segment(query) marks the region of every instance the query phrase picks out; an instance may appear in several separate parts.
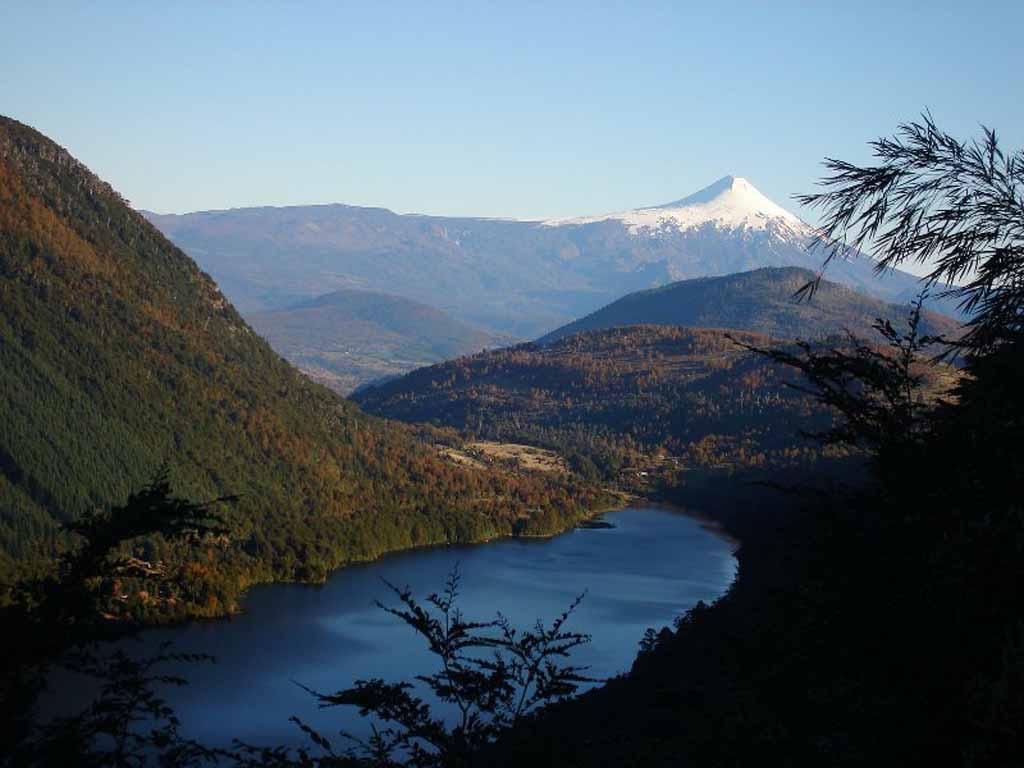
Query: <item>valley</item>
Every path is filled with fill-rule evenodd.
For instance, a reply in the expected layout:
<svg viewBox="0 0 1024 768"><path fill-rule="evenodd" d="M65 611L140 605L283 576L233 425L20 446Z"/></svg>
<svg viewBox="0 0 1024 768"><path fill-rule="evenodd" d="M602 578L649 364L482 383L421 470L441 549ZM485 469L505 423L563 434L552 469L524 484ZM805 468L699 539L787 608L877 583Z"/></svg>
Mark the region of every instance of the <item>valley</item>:
<svg viewBox="0 0 1024 768"><path fill-rule="evenodd" d="M398 376L420 367L484 349L504 346L512 341L511 337L486 332L420 303L385 294L348 289L343 289L278 310L249 313L248 320L273 348L312 379L344 395L367 384Z"/></svg>
<svg viewBox="0 0 1024 768"><path fill-rule="evenodd" d="M792 375L738 347L737 342L772 348L800 329L819 339L845 328L866 333L873 313L896 320L902 310L827 281L813 303L796 304L791 294L813 274L797 268L768 268L722 278L700 278L632 294L534 343L477 353L513 339L466 323L467 303L450 314L399 296L346 287L298 301L299 285L273 278L292 303L271 309L285 294L260 301L229 274L223 283L249 305L250 326L211 278L66 151L27 127L5 119L0 141L4 206L4 427L0 564L6 574L36 573L67 540L60 527L92 507L112 504L166 467L180 492L202 499L235 494L230 543L210 548L201 567L158 538L138 543L135 555L193 573L188 589L165 594L130 580L121 590L134 617L217 615L232 610L245 587L266 580L322 580L332 569L406 546L555 533L629 495L676 498L678 489L751 471L768 473L835 457L798 435L828 428L829 414L791 387ZM241 266L232 256L218 262L195 238L216 232L247 252L247 266L276 264L329 288L318 268L353 257L345 242L413 225L464 248L475 238L423 220L328 206L313 213L267 209L153 219L216 270ZM802 237L808 228L741 179L729 177L695 195L660 208L586 220L490 223L543 237L588 237L603 226L666 248L694 230L744 241L751 259L777 258L772 239ZM395 262L398 245L376 264L458 301L488 301L492 295L426 279L406 262ZM624 274L596 250L571 268L606 290ZM281 261L261 237L261 223L286 214L274 227L276 243L294 230L303 258ZM527 264L480 254L472 269L480 280L491 269L525 268ZM722 267L678 250L679 263L704 272ZM955 332L956 322L927 313L927 332ZM533 270L534 277L568 290L568 274ZM278 355L339 392L357 390L349 402L313 383ZM314 244L327 232L339 249L328 256Z"/></svg>
<svg viewBox="0 0 1024 768"><path fill-rule="evenodd" d="M900 765L957 754L963 766L1001 765L1018 752L1020 623L1021 336L1019 278L1020 160L998 153L994 133L968 146L940 133L928 116L875 154L969 165L941 178L900 167L857 169L832 159L829 191L805 199L827 211L818 231L735 175L671 203L596 216L527 220L422 216L340 205L245 208L174 215L140 212L65 149L29 126L0 116L0 607L6 664L0 689L0 765L94 764L303 768L638 765ZM936 243L947 286L983 263L957 303L934 293L914 304L920 281L894 268ZM871 215L884 219L878 262L857 251L832 263L811 297L797 298L820 275L816 235L876 237ZM960 188L965 173L984 194ZM224 662L196 673L212 653Z"/></svg>

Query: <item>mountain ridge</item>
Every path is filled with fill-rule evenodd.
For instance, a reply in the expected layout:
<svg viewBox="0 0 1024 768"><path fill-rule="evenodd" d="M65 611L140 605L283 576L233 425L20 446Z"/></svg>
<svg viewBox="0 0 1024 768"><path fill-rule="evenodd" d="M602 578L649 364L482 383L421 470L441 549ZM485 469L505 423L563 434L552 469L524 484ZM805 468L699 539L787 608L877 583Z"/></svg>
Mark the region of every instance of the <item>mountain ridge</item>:
<svg viewBox="0 0 1024 768"><path fill-rule="evenodd" d="M632 224L609 215L579 218L567 223L400 214L383 209L337 205L252 208L150 217L174 242L195 257L243 312L279 309L303 297L347 287L376 290L429 304L483 329L532 339L585 315L630 292L690 278L735 273L766 266L797 266L819 271L824 256L813 249L813 229L771 201L751 203L726 222L706 206L716 201L733 205L737 198L764 197L739 176L730 178L728 193L719 188L710 203L694 203L693 195L661 207L638 209L643 220ZM830 264L827 277L888 301L909 301L921 290L920 278L898 271L876 274L876 262L864 254ZM674 212L701 210L702 226L689 226L673 217Z"/></svg>
<svg viewBox="0 0 1024 768"><path fill-rule="evenodd" d="M731 329L761 333L778 338L798 338L813 339L849 331L863 338L874 338L873 323L880 317L899 327L904 325L910 309L908 305L887 303L831 281L822 280L814 296L800 301L795 295L800 288L817 277L816 273L800 267L765 267L759 269L722 276L695 278L629 294L590 314L541 337L537 342L544 344L581 332L630 325L649 324ZM959 325L954 319L926 310L922 314L922 334L955 337L959 332Z"/></svg>
<svg viewBox="0 0 1024 768"><path fill-rule="evenodd" d="M561 479L453 466L434 445L404 428L382 422L301 375L251 329L206 273L65 149L28 126L0 116L0 580L43 569L65 542L59 526L84 512L120 503L169 463L178 493L199 500L237 494L239 502L230 512L231 540L207 549L204 562L194 563L164 540L138 542L138 556L188 570L187 590L171 596L133 590L124 607L139 614L218 615L229 609L246 585L273 579L318 579L337 566L417 544L475 540L522 531L546 532L571 524L597 496L590 489Z"/></svg>

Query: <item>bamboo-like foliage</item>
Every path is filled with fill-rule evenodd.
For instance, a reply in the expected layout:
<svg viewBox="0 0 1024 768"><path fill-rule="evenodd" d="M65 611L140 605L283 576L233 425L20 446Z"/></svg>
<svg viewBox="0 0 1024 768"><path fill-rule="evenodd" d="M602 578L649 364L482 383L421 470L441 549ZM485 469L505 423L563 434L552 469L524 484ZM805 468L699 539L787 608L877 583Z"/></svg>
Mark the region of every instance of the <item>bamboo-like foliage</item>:
<svg viewBox="0 0 1024 768"><path fill-rule="evenodd" d="M879 273L910 262L927 266L926 286L958 299L962 310L971 315L970 331L959 343L972 350L985 350L1005 339L1007 332L1021 332L1024 309L1024 150L1008 153L1001 148L995 131L983 126L981 138L961 142L940 129L929 112L919 120L901 125L895 135L870 142L877 165L862 166L829 157L824 163L830 174L820 182L826 191L796 197L802 203L822 210L824 215L817 244L826 250L825 266L835 258L846 258L863 249L875 253ZM805 294L814 294L816 282L805 286Z"/></svg>

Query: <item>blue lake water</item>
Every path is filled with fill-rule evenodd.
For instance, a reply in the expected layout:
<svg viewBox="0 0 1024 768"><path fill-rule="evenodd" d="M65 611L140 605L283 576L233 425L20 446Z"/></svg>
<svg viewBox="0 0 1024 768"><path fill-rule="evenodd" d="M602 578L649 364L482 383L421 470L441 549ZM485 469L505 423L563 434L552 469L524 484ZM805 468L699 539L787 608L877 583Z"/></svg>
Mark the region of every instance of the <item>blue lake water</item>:
<svg viewBox="0 0 1024 768"><path fill-rule="evenodd" d="M318 710L312 698L295 683L330 693L349 686L357 678L408 679L431 668L432 659L412 630L377 607L374 602L397 603L382 580L412 588L417 598L442 589L447 575L457 563L462 577L461 609L468 618L490 620L499 610L518 626L555 618L583 591L587 595L566 629L592 634L593 643L578 650L572 661L590 665L593 677L608 677L628 670L646 628L665 626L699 600L712 601L726 591L736 572L732 543L695 518L665 507L638 506L605 515L614 529L578 529L547 540L508 539L475 546L441 547L409 551L338 571L323 585L266 585L253 588L244 600L244 613L229 620L196 623L144 633L141 647L171 640L175 651L212 654L216 664L196 664L178 669L191 681L188 687L166 691L188 735L210 744L228 744L234 736L257 745L309 743L287 718L295 714L327 734L363 731L357 712L348 709Z"/></svg>

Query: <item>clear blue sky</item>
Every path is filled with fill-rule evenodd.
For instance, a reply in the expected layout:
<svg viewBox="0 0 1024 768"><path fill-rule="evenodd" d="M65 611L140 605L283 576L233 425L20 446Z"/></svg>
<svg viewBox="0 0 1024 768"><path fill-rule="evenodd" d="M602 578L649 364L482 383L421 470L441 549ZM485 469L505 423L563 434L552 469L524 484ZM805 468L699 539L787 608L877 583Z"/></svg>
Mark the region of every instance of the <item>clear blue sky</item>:
<svg viewBox="0 0 1024 768"><path fill-rule="evenodd" d="M6 1L0 9L0 112L35 126L69 149L139 207L165 212L245 206L337 202L383 206L402 212L528 217L595 213L674 200L729 173L747 177L769 196L795 210L787 196L810 189L824 154L865 161L865 143L929 106L942 126L960 135L973 134L979 121L997 128L1010 148L1024 145L1024 2L842 2L502 3L61 3Z"/></svg>

